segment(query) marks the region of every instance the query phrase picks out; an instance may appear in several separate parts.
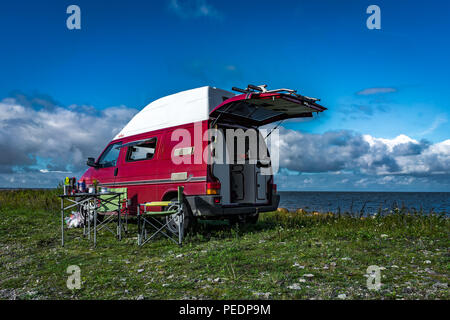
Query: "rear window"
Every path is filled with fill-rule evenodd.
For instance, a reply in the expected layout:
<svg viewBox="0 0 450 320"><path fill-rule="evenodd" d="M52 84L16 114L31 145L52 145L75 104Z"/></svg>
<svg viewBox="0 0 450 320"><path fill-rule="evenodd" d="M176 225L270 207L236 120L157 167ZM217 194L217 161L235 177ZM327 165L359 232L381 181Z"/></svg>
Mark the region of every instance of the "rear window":
<svg viewBox="0 0 450 320"><path fill-rule="evenodd" d="M144 142L131 146L128 147L126 159L127 162L146 160L152 159L155 153L157 141L157 139L156 138L149 141Z"/></svg>

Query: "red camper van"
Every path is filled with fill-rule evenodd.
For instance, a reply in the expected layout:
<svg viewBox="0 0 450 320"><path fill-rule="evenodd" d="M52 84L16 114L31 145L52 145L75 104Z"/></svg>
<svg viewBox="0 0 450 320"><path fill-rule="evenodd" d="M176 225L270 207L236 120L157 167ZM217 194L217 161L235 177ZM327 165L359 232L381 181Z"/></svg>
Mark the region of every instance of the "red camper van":
<svg viewBox="0 0 450 320"><path fill-rule="evenodd" d="M204 159L209 157L214 157L213 139L200 139L208 129L214 128L219 131L227 129L255 129L273 122L291 118L312 117L313 112L321 112L327 109L315 103L318 99L298 95L294 90L282 89L268 91L265 86L250 86L246 89L233 88L238 94L208 86L181 92L158 99L145 107L114 137L97 159L89 158L87 163L89 167L80 180L91 186L95 178L99 186L111 188L127 188L127 196L130 201L130 214L135 214L137 204L152 201L164 201L176 198L178 185L184 186L186 211L185 228L197 217L227 219L248 222L256 222L259 212L276 211L279 201L272 174L261 174L261 167L270 167L270 159L263 164L259 161L254 164L216 163ZM181 134L193 137L190 139L180 139ZM264 138L259 134L259 139L265 145Z"/></svg>

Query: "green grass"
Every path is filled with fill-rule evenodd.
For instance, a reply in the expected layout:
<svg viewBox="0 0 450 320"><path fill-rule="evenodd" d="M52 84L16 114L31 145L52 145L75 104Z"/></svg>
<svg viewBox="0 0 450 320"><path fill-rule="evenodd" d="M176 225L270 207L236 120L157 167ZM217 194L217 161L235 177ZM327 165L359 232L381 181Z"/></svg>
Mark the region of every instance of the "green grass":
<svg viewBox="0 0 450 320"><path fill-rule="evenodd" d="M136 224L130 223L130 233L120 242L107 232L99 234L97 248L93 248L92 243L82 237L82 229L71 229L67 234L68 239L64 248L60 247L60 237L57 190L40 191L25 190L21 191L0 191L0 299L136 299L140 296L146 299L285 299L338 299L338 295L345 294L347 299L450 299L448 285L450 269L449 258L449 219L439 214L426 215L396 210L392 214L368 218L319 214L277 212L262 214L257 225L230 228L226 223L202 223L196 232L187 236L181 248L164 239L158 239L141 247L136 246ZM367 290L365 272L370 264L382 267L381 290ZM81 270L81 289L69 290L66 285L68 275L66 271L69 265L78 265ZM300 289L288 288L296 283Z"/></svg>

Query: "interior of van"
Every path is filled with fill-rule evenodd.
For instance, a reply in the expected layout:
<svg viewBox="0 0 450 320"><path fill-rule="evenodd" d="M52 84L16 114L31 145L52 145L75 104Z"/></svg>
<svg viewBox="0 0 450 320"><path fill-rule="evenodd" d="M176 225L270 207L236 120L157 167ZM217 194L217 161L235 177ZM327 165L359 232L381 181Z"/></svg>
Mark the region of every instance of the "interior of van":
<svg viewBox="0 0 450 320"><path fill-rule="evenodd" d="M269 201L267 190L269 179L271 178L270 159L264 137L260 134L259 130L255 128L223 123L217 127L226 143L216 144L216 148L222 148L221 152L215 153L215 160L212 166L212 173L218 179L221 184L222 205L245 204L266 203ZM257 148L252 148L249 146L257 146Z"/></svg>

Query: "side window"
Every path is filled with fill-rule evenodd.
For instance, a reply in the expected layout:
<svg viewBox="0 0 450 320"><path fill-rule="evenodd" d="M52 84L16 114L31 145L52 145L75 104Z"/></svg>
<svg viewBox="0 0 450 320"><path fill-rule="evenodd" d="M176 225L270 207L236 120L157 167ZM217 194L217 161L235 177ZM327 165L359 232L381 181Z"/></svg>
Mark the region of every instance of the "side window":
<svg viewBox="0 0 450 320"><path fill-rule="evenodd" d="M113 167L116 166L118 157L120 152L120 148L118 148L123 143L121 142L110 145L101 156L98 162L101 168Z"/></svg>
<svg viewBox="0 0 450 320"><path fill-rule="evenodd" d="M155 153L157 141L157 138L131 146L129 146L127 152L126 161L131 162L133 161L146 160L152 159Z"/></svg>

